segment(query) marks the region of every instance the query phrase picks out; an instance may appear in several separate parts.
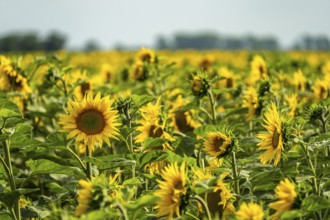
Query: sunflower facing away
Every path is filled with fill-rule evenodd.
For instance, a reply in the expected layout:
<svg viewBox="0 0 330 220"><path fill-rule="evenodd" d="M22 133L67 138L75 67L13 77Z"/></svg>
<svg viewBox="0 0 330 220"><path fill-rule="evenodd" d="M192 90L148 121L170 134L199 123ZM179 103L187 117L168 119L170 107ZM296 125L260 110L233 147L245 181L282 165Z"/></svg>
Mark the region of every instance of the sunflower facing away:
<svg viewBox="0 0 330 220"><path fill-rule="evenodd" d="M257 144L259 146L258 150L266 150L264 153L259 156L259 160L260 159L262 164L265 164L273 160L274 160L274 165L276 166L281 158L281 154L283 149L283 142L282 125L281 121L280 116L274 103L272 103L271 106L267 106L267 111L264 115L264 120L265 124L263 124L263 127L267 129L268 133L265 133L257 134L257 137L261 139L261 142Z"/></svg>
<svg viewBox="0 0 330 220"><path fill-rule="evenodd" d="M99 93L93 98L92 92L88 92L87 94L81 102L77 101L69 101L67 110L69 114L60 114L59 122L63 127L62 131L68 133L68 138L75 138L77 144L83 143L88 147L91 152L93 152L96 142L100 148L104 142L108 145L110 145L109 137L110 138L118 139L116 137L119 135L118 128L121 124L117 122L118 115L116 110L111 107L114 101L109 98L108 96L101 98L101 94Z"/></svg>
<svg viewBox="0 0 330 220"><path fill-rule="evenodd" d="M80 180L79 183L79 184L81 188L78 192L78 203L79 203L75 210L75 214L76 216L80 216L88 212L92 198L92 191L93 185L92 187L92 182L84 180Z"/></svg>
<svg viewBox="0 0 330 220"><path fill-rule="evenodd" d="M293 183L288 179L287 178L283 180L282 180L276 188L275 191L275 197L279 200L271 203L270 202L269 207L276 210L276 213L271 217L274 219L279 219L282 213L291 210L297 196L297 192L295 191L295 187Z"/></svg>
<svg viewBox="0 0 330 220"><path fill-rule="evenodd" d="M158 210L157 215L159 217L166 216L170 219L172 219L174 214L180 217L181 207L185 204L182 204L187 193L186 180L185 167L185 163L182 163L180 167L176 163L169 165L163 169L162 174L163 181L158 180L159 185L160 189L156 190L155 195L160 198L157 202L157 205L154 207Z"/></svg>
<svg viewBox="0 0 330 220"><path fill-rule="evenodd" d="M227 135L221 132L217 131L218 132L209 132L208 131L206 140L204 143L204 149L206 153L213 157L218 158L222 157L228 154L232 150L232 146L233 144L231 138Z"/></svg>
<svg viewBox="0 0 330 220"><path fill-rule="evenodd" d="M263 210L261 206L253 202L248 203L243 202L240 206L238 212L237 210L236 215L237 219L244 220L263 220L263 216L264 216Z"/></svg>

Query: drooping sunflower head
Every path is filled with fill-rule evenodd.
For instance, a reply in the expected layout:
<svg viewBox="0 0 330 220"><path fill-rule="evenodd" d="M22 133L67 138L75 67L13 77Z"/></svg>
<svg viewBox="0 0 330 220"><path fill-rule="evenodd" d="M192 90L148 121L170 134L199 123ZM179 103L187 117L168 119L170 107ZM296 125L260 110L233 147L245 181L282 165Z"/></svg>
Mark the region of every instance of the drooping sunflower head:
<svg viewBox="0 0 330 220"><path fill-rule="evenodd" d="M308 121L314 124L317 124L318 121L326 121L330 111L329 112L329 107L325 105L321 102L320 104L315 104L315 103L309 106L305 113L305 117L306 117Z"/></svg>
<svg viewBox="0 0 330 220"><path fill-rule="evenodd" d="M92 199L92 183L89 181L84 180L80 180L79 183L79 184L81 188L78 192L78 199L77 199L79 204L78 205L76 208L75 213L76 216L80 216L88 212L90 208L90 204Z"/></svg>
<svg viewBox="0 0 330 220"><path fill-rule="evenodd" d="M99 92L93 99L93 95L90 91L84 98L81 102L77 101L69 101L67 111L69 112L66 114L60 114L59 122L63 127L62 131L68 133L68 138L75 138L76 143L82 143L92 151L93 151L96 144L101 148L104 141L107 145L111 145L109 139L112 138L117 139L117 136L119 136L118 128L121 124L117 122L118 116L117 111L111 107L114 101L108 96L101 98L101 94Z"/></svg>
<svg viewBox="0 0 330 220"><path fill-rule="evenodd" d="M239 209L236 213L236 215L237 219L244 220L263 220L264 215L263 210L261 206L251 201L250 203L246 203L244 202L240 205Z"/></svg>
<svg viewBox="0 0 330 220"><path fill-rule="evenodd" d="M199 65L199 66L202 70L207 72L211 70L213 64L215 59L214 56L209 55L204 57L200 60Z"/></svg>
<svg viewBox="0 0 330 220"><path fill-rule="evenodd" d="M259 100L257 91L254 87L250 86L245 92L244 94L243 101L243 107L248 108L248 114L246 115L246 119L249 120L253 119L251 118L255 115L257 108L258 110L259 104Z"/></svg>
<svg viewBox="0 0 330 220"><path fill-rule="evenodd" d="M216 158L220 158L225 156L229 154L231 152L234 145L234 141L229 134L223 133L225 132L216 131L214 132L208 132L207 135L206 139L204 143L204 148L205 152L211 156Z"/></svg>
<svg viewBox="0 0 330 220"><path fill-rule="evenodd" d="M299 69L295 71L293 76L293 80L292 82L294 86L295 86L297 91L305 91L306 83L306 78L303 73L300 69Z"/></svg>
<svg viewBox="0 0 330 220"><path fill-rule="evenodd" d="M267 133L263 133L257 134L257 137L261 139L261 142L257 143L259 147L258 150L267 150L259 156L259 158L262 164L265 164L274 160L275 167L278 163L281 157L282 151L284 150L283 143L284 143L283 138L283 132L281 119L276 107L274 103L271 104L271 105L267 107L267 111L264 115L264 120L265 124L263 124L263 127L267 129Z"/></svg>
<svg viewBox="0 0 330 220"><path fill-rule="evenodd" d="M270 203L269 206L270 208L276 210L276 211L272 217L274 218L278 218L281 214L292 209L296 201L295 201L297 197L297 193L295 189L295 185L288 179L287 178L283 180L282 180L276 188L275 191L275 197L278 201Z"/></svg>
<svg viewBox="0 0 330 220"><path fill-rule="evenodd" d="M139 81L143 81L147 79L148 75L148 70L146 66L142 61L138 60L133 64L133 65L131 69L131 73L130 74L132 79Z"/></svg>
<svg viewBox="0 0 330 220"><path fill-rule="evenodd" d="M151 63L155 62L155 52L153 50L146 48L142 48L138 51L137 56L138 60L144 62Z"/></svg>
<svg viewBox="0 0 330 220"><path fill-rule="evenodd" d="M187 181L185 163L182 163L180 167L175 163L169 165L163 169L162 174L163 181L158 181L159 185L159 189L155 191L154 195L160 198L159 199L155 207L157 210L157 216L159 217L166 216L171 219L175 215L180 216L182 210L186 205L188 193L187 192Z"/></svg>

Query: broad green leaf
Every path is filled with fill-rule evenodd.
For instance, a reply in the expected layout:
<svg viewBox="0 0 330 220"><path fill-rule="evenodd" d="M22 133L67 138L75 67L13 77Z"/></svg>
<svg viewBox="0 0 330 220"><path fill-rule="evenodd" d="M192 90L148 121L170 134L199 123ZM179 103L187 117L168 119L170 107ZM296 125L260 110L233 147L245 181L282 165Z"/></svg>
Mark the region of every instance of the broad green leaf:
<svg viewBox="0 0 330 220"><path fill-rule="evenodd" d="M1 212L0 213L0 219L3 220L12 220L12 218L9 213Z"/></svg>
<svg viewBox="0 0 330 220"><path fill-rule="evenodd" d="M134 94L130 97L132 97L132 101L133 101L137 108L139 108L148 103L153 101L154 99L154 97L145 95L136 95Z"/></svg>
<svg viewBox="0 0 330 220"><path fill-rule="evenodd" d="M13 103L6 99L0 99L0 118L4 118L17 117L21 118L22 116L22 115L17 105Z"/></svg>
<svg viewBox="0 0 330 220"><path fill-rule="evenodd" d="M191 156L193 154L195 147L195 139L192 138L188 136L183 137L178 139L178 144L176 148L175 149L175 153L179 154L181 156Z"/></svg>
<svg viewBox="0 0 330 220"><path fill-rule="evenodd" d="M143 145L143 149L145 150L146 149L157 147L161 147L166 141L165 139L159 138L155 138L149 137Z"/></svg>
<svg viewBox="0 0 330 220"><path fill-rule="evenodd" d="M67 138L66 140L66 135L64 133L56 132L47 136L47 146L48 148L59 149L66 149L68 142Z"/></svg>
<svg viewBox="0 0 330 220"><path fill-rule="evenodd" d="M312 195L305 198L302 203L302 207L304 210L311 211L321 211L319 210L330 208L330 200L320 196L319 196Z"/></svg>
<svg viewBox="0 0 330 220"><path fill-rule="evenodd" d="M148 206L152 206L155 205L156 201L160 199L159 198L155 196L151 195L144 195L138 199L133 203L127 203L125 206L127 209L134 210Z"/></svg>
<svg viewBox="0 0 330 220"><path fill-rule="evenodd" d="M31 172L31 176L35 175L44 174L64 174L69 176L73 176L77 178L81 178L85 177L85 175L79 168L75 167L71 167L58 164L49 160L44 159L41 159L37 160L27 160L26 165L30 168Z"/></svg>
<svg viewBox="0 0 330 220"><path fill-rule="evenodd" d="M112 169L117 168L123 166L130 166L136 163L136 162L137 161L124 158L112 158L107 156L104 156L100 157L84 157L83 159L84 161L89 162L97 166L98 169L103 170Z"/></svg>
<svg viewBox="0 0 330 220"><path fill-rule="evenodd" d="M39 188L33 189L27 189L21 188L23 189L18 189L14 191L2 193L0 193L0 201L1 201L6 204L8 208L14 207L13 206L14 204L20 196L21 195L23 195L38 191L40 190Z"/></svg>
<svg viewBox="0 0 330 220"><path fill-rule="evenodd" d="M157 151L152 151L141 154L143 155L139 158L139 162L142 169L145 165L146 165L153 162L161 161L167 158L168 154L166 152L159 150L155 150Z"/></svg>
<svg viewBox="0 0 330 220"><path fill-rule="evenodd" d="M280 218L282 220L287 220L298 219L304 216L305 215L303 211L299 210L291 210L293 211L288 211L283 213Z"/></svg>
<svg viewBox="0 0 330 220"><path fill-rule="evenodd" d="M135 178L128 179L123 182L124 187L126 185L139 185L143 183L139 178L135 177Z"/></svg>

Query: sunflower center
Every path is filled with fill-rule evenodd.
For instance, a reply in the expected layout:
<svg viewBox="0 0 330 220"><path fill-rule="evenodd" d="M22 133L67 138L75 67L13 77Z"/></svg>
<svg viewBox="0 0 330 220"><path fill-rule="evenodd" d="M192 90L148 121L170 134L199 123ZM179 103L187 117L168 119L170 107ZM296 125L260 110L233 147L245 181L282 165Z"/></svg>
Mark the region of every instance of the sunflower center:
<svg viewBox="0 0 330 220"><path fill-rule="evenodd" d="M90 84L88 83L84 83L82 84L81 84L80 88L82 96L86 96L84 95L86 94L89 89L90 91Z"/></svg>
<svg viewBox="0 0 330 220"><path fill-rule="evenodd" d="M222 151L221 148L222 144L223 146L224 140L223 138L219 138L219 137L215 139L214 143L215 149L217 152L221 152Z"/></svg>
<svg viewBox="0 0 330 220"><path fill-rule="evenodd" d="M265 71L262 65L259 65L259 71L261 74L262 75Z"/></svg>
<svg viewBox="0 0 330 220"><path fill-rule="evenodd" d="M327 94L325 93L327 92L323 86L321 86L320 91L319 98L321 99L326 98Z"/></svg>
<svg viewBox="0 0 330 220"><path fill-rule="evenodd" d="M276 128L273 134L272 139L272 145L273 149L276 149L277 148L279 143L280 137L281 134L278 132L277 128Z"/></svg>
<svg viewBox="0 0 330 220"><path fill-rule="evenodd" d="M193 131L194 128L189 125L186 118L185 112L176 112L175 115L175 122L179 130L184 133L188 132ZM189 115L189 112L188 113Z"/></svg>
<svg viewBox="0 0 330 220"><path fill-rule="evenodd" d="M102 113L95 109L87 109L78 115L76 122L78 129L82 131L88 135L92 135L101 133L104 130L105 126L105 119Z"/></svg>
<svg viewBox="0 0 330 220"><path fill-rule="evenodd" d="M151 60L151 55L147 53L145 55L144 53L141 57L142 61L145 62L150 62Z"/></svg>
<svg viewBox="0 0 330 220"><path fill-rule="evenodd" d="M177 179L177 180L174 184L174 189L181 190L179 189L183 189L184 185L183 187L183 181L181 179Z"/></svg>
<svg viewBox="0 0 330 220"><path fill-rule="evenodd" d="M233 79L232 78L228 78L226 81L226 87L228 88L232 88L233 86Z"/></svg>
<svg viewBox="0 0 330 220"><path fill-rule="evenodd" d="M149 132L149 137L158 138L162 136L163 135L163 131L162 128L154 125L151 125Z"/></svg>

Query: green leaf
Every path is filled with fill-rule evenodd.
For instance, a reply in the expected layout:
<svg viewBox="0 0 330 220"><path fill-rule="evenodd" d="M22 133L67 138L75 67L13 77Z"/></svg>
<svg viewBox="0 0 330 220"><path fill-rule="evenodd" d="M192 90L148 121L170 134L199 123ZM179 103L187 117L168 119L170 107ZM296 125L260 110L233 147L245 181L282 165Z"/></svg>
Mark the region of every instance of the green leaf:
<svg viewBox="0 0 330 220"><path fill-rule="evenodd" d="M309 211L321 211L319 210L330 208L330 200L326 198L319 196L312 195L305 198L302 203L302 209Z"/></svg>
<svg viewBox="0 0 330 220"><path fill-rule="evenodd" d="M86 157L82 158L83 160L84 161L89 162L97 166L97 168L101 170L105 170L117 168L123 166L130 166L136 163L136 161L135 160L131 160L124 158L112 158L108 156L104 156L100 157ZM117 155L118 157L121 155Z"/></svg>
<svg viewBox="0 0 330 220"><path fill-rule="evenodd" d="M145 153L143 153L141 157L139 159L140 167L142 168L146 165L150 163L160 161L166 159L168 155L166 152L159 150L155 150L157 151L152 151Z"/></svg>
<svg viewBox="0 0 330 220"><path fill-rule="evenodd" d="M166 141L165 139L159 138L155 138L149 137L145 142L143 148L144 150L147 149L155 147L161 147Z"/></svg>
<svg viewBox="0 0 330 220"><path fill-rule="evenodd" d="M138 108L139 108L144 105L148 103L153 101L154 99L155 98L151 96L141 95L136 95L134 94L131 96L132 100L136 106Z"/></svg>
<svg viewBox="0 0 330 220"><path fill-rule="evenodd" d="M6 99L0 99L0 117L3 118L18 117L22 118L22 115L17 105L13 103Z"/></svg>
<svg viewBox="0 0 330 220"><path fill-rule="evenodd" d="M153 195L144 195L138 199L133 203L129 203L124 206L128 209L135 210L144 207L149 206L153 206L159 198Z"/></svg>
<svg viewBox="0 0 330 220"><path fill-rule="evenodd" d="M176 148L175 149L175 153L179 154L181 156L191 156L193 154L195 147L195 139L192 138L188 136L183 137L178 139L178 144Z"/></svg>
<svg viewBox="0 0 330 220"><path fill-rule="evenodd" d="M9 213L1 212L0 213L0 219L3 220L12 220L12 218Z"/></svg>
<svg viewBox="0 0 330 220"><path fill-rule="evenodd" d="M135 178L128 179L123 182L124 187L126 185L139 185L143 183L139 178L135 177Z"/></svg>
<svg viewBox="0 0 330 220"><path fill-rule="evenodd" d="M217 131L222 128L224 127L220 125L215 126L217 125L204 125L194 129L194 133L195 135L206 136L207 132L216 131Z"/></svg>
<svg viewBox="0 0 330 220"><path fill-rule="evenodd" d="M66 149L67 143L68 145L68 140L66 139L66 135L64 133L56 132L47 136L47 138L46 138L48 142L47 145L48 148L57 149Z"/></svg>
<svg viewBox="0 0 330 220"><path fill-rule="evenodd" d="M4 134L0 134L0 142L7 140L9 137L9 133L2 133Z"/></svg>
<svg viewBox="0 0 330 220"><path fill-rule="evenodd" d="M40 190L39 188L35 189L27 189L21 188L23 189L18 189L14 191L2 193L0 193L0 201L1 201L6 204L9 209L10 209L14 206L15 200L16 202L18 198L19 200L20 195L23 195L38 191Z"/></svg>
<svg viewBox="0 0 330 220"><path fill-rule="evenodd" d="M282 214L280 219L283 220L298 219L301 217L303 217L305 215L303 211L299 210L294 210L292 211L288 211Z"/></svg>
<svg viewBox="0 0 330 220"><path fill-rule="evenodd" d="M73 176L77 178L83 178L86 176L85 175L79 168L75 167L71 167L58 164L49 160L44 159L41 159L37 160L30 160L26 162L27 166L30 168L31 172L31 176L35 175L44 174L64 174L69 176Z"/></svg>
<svg viewBox="0 0 330 220"><path fill-rule="evenodd" d="M36 140L31 137L32 135L32 126L29 125L25 123L20 123L15 126L15 131L13 134L10 138L10 147L13 148L25 148L33 146L45 145L40 141ZM34 149L29 149L32 150Z"/></svg>

